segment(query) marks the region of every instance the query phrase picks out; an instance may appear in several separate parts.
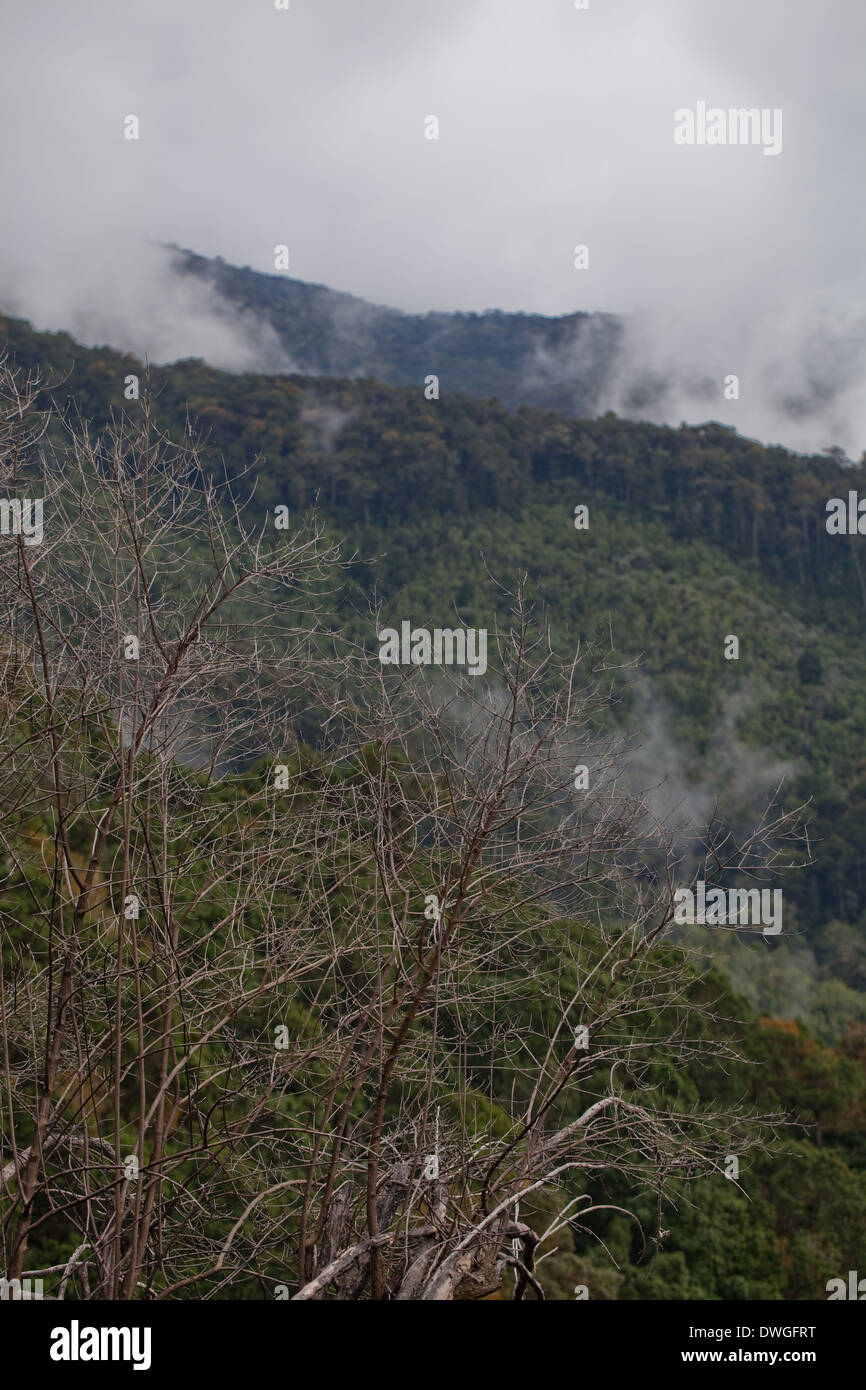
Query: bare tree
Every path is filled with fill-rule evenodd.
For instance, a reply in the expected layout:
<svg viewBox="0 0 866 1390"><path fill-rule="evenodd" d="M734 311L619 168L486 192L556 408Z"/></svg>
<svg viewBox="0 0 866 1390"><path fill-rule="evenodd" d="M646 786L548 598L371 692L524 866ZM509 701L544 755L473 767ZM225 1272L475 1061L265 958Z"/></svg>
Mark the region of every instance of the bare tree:
<svg viewBox="0 0 866 1390"><path fill-rule="evenodd" d="M744 1153L762 1134L762 1125L738 1111L681 1112L658 1099L657 1069L728 1052L728 1043L696 1028L687 956L669 948L683 851L624 780L624 748L604 727L614 695L605 655L586 650L563 666L537 631L522 586L511 596L508 628L498 636L497 678L478 690L471 679L431 681L426 670L378 671L340 711L347 746L366 750L355 792L358 808L354 843L372 854L376 868L362 897L355 886L351 915L369 923L351 977L333 995L349 1005L346 1045L318 1105L298 1121L314 1134L301 1214L299 1299L321 1296L330 1285L339 1295L434 1299L482 1297L500 1288L506 1265L517 1270L515 1297L540 1286L533 1273L534 1251L564 1227L577 1226L594 1208L582 1188L593 1176L620 1172L658 1193L657 1249L663 1239L662 1202L672 1183L721 1171L726 1156ZM744 841L712 826L699 870L712 885L737 872L771 871L797 838L801 814L769 811ZM562 1191L560 1215L543 1233L518 1220L520 1198L552 1184ZM587 773L572 785L576 759Z"/></svg>
<svg viewBox="0 0 866 1390"><path fill-rule="evenodd" d="M4 731L0 791L6 811L3 845L6 886L19 888L3 918L5 966L1 1007L6 1080L4 1142L12 1156L2 1171L9 1201L3 1228L7 1267L16 1278L34 1234L61 1214L76 1231L75 1275L83 1291L101 1297L128 1296L196 1260L197 1227L224 1198L231 1212L256 1172L238 1157L254 1137L271 1095L286 1089L273 1049L248 1093L245 1081L252 1044L236 1021L243 1013L319 963L324 949L300 921L274 944L268 908L295 873L291 843L304 843L310 814L285 816L277 799L253 795L230 774L240 759L280 750L297 761L289 711L316 627L313 592L333 567L334 554L315 531L271 536L249 529L228 494L204 474L194 443L177 448L155 430L147 400L137 423L123 420L93 440L83 428L61 445L50 442L36 406L38 384L6 369L3 375L3 461L10 489L44 494L45 535L37 547L21 533L2 553ZM311 609L301 627L279 620L286 606Z"/></svg>
<svg viewBox="0 0 866 1390"><path fill-rule="evenodd" d="M721 1035L696 1026L688 957L670 941L683 850L624 779L625 751L611 731L612 674L605 654L587 648L563 666L536 625L522 586L501 598L506 618L488 680L418 668L387 670L326 621L339 558L313 522L290 533L207 472L192 436L178 447L156 429L149 402L95 437L82 426L57 439L40 409L39 383L5 366L0 377L0 461L9 493L44 497L44 538L3 538L0 794L7 809L2 836L3 1257L12 1278L50 1238L68 1253L49 1268L57 1297L218 1297L230 1289L297 1298L452 1299L494 1294L513 1269L513 1297L543 1293L537 1253L594 1209L584 1190L593 1177L618 1172L659 1197L655 1249L662 1245L665 1197L672 1184L701 1179L760 1140L770 1119L717 1108L690 1114L665 1102L658 1072L728 1048ZM744 840L711 831L699 870L708 884L788 864L800 816L770 811ZM556 1218L538 1231L519 1214L538 1192L555 1195ZM300 743L297 716L309 705L321 732L315 750Z"/></svg>

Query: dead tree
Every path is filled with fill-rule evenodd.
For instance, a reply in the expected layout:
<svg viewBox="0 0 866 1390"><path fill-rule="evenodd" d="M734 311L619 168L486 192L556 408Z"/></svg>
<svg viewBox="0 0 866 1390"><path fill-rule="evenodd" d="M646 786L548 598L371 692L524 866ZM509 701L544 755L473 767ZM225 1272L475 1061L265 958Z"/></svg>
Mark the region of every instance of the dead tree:
<svg viewBox="0 0 866 1390"><path fill-rule="evenodd" d="M659 1193L658 1246L669 1184L699 1179L761 1139L760 1117L716 1109L690 1114L666 1104L654 1077L729 1044L694 1025L688 956L669 945L680 865L676 841L625 779L625 750L610 728L613 676L606 653L588 649L563 664L535 623L522 587L501 596L495 660L487 677L378 663L372 614L369 643L353 644L336 631L331 610L340 561L314 523L279 532L251 490L213 480L191 436L178 446L158 431L149 402L100 433L50 430L38 382L0 371L0 464L8 497L42 497L45 532L37 544L23 532L0 541L2 884L2 1259L8 1275L54 1274L52 1297L223 1297L240 1288L295 1298L460 1300L496 1295L513 1269L515 1297L542 1296L538 1251L594 1207L583 1189L594 1176L617 1172ZM784 865L799 816L769 813L745 840L714 836L703 858L706 883ZM556 1195L556 1219L537 1231L519 1209L540 1191ZM68 1251L62 1265L32 1268L46 1234ZM299 712L313 709L320 732L315 749L298 739Z"/></svg>

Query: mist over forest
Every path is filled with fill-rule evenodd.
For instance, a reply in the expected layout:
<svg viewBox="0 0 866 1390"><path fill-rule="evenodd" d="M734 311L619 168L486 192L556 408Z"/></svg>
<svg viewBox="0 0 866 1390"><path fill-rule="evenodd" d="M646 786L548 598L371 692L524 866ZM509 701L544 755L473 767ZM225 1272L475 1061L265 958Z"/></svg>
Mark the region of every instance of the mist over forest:
<svg viewBox="0 0 866 1390"><path fill-rule="evenodd" d="M786 1311L749 1346L758 1305L860 1300L866 1245L866 343L858 142L866 18L849 0L711 4L490 0L168 4L131 8L87 0L75 7L11 6L0 55L5 203L0 229L0 1249L1 1301L68 1302L78 1322L53 1328L50 1360L152 1360L126 1306L116 1356L99 1329L117 1302L244 1318L241 1303L596 1302L668 1305L662 1330L675 1361L693 1342L736 1335L736 1361L803 1351Z"/></svg>

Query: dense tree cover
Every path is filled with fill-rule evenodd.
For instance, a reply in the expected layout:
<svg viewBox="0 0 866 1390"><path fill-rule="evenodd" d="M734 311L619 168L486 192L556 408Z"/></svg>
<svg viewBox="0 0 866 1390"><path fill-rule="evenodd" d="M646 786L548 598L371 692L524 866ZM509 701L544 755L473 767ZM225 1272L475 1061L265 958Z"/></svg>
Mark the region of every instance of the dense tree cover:
<svg viewBox="0 0 866 1390"><path fill-rule="evenodd" d="M769 1153L744 1165L737 1184L720 1174L665 1215L670 1234L660 1250L646 1249L636 1224L613 1210L558 1244L538 1273L551 1296L572 1297L575 1284L602 1298L822 1298L826 1281L858 1267L866 1235L866 878L863 856L866 786L863 630L866 593L859 538L826 534L826 500L866 488L864 468L831 455L806 459L749 441L717 424L674 430L617 420L578 421L445 393L439 402L425 402L421 388L391 389L371 380L349 382L227 375L188 361L150 372L158 419L180 437L194 418L246 493L250 463L261 453L255 494L265 526L281 504L298 513L317 501L333 535L346 536L357 557L334 607L349 633L372 642L371 594L396 618L495 626L497 611L495 576L526 568L546 605L557 642L606 632L618 654L641 659L641 675L625 686L624 714L638 727L651 727L651 767L702 802L719 790L733 822L777 775L788 774L791 801L811 795L815 813L815 865L786 880L786 937L778 943L719 940L694 988L723 997L725 1013L743 1020L741 1066L695 1069L659 1080L688 1108L722 1096L783 1107L798 1122ZM9 319L1 327L19 363L54 369L56 404L70 402L96 423L124 407L123 378L143 367L106 349L84 350L63 335L41 335ZM520 1025L531 1031L544 1000L523 1000ZM638 1206L645 1230L653 1228L655 1194L646 1191ZM740 636L740 662L725 662L722 643L729 632ZM615 1207L624 1195L618 1179L592 1193ZM589 506L590 528L576 531L571 517L577 504ZM533 1200L554 1210L552 1193Z"/></svg>
<svg viewBox="0 0 866 1390"><path fill-rule="evenodd" d="M734 820L775 777L785 776L789 801L813 798L816 863L786 882L786 932L761 973L750 954L720 945L736 982L757 1007L808 1018L828 1040L851 1018L866 1020L866 866L863 849L866 820L866 689L862 636L865 617L861 537L826 533L826 501L866 487L866 471L832 454L805 459L780 448L763 448L719 424L673 430L607 417L583 422L445 393L440 401L368 380L353 381L228 375L193 360L150 371L158 418L180 438L193 420L236 478L263 456L253 473L264 526L272 524L277 505L298 513L314 503L358 557L335 607L354 637L372 640L371 593L399 618L449 622L457 609L466 625L493 626L498 598L494 577L526 569L547 609L557 640L606 633L620 654L641 661L623 707L647 739L648 771L669 779L671 803L707 802L720 792ZM10 318L4 329L19 362L53 368L58 384L53 398L97 423L125 405L123 380L142 366L107 349L85 350L64 335L43 335ZM740 660L723 660L724 637L740 637ZM589 507L589 529L575 530L571 518L578 504Z"/></svg>

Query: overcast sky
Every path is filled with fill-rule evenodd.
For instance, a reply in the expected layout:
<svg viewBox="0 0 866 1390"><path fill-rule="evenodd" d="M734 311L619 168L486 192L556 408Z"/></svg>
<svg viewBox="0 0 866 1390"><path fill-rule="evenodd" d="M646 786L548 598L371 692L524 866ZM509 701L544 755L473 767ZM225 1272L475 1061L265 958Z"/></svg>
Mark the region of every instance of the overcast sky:
<svg viewBox="0 0 866 1390"><path fill-rule="evenodd" d="M275 243L290 246L291 274L406 310L499 308L556 314L592 308L634 316L633 350L644 364L675 375L686 364L741 376L741 401L710 413L751 433L812 448L837 441L857 456L866 445L863 217L866 7L861 0L594 0L584 12L570 0L292 0L288 13L263 0L0 0L0 306L29 317L41 328L63 328L164 360L192 352L235 366L226 328L164 281L154 244L165 240L271 272ZM782 109L782 151L776 158L753 146L679 147L673 140L674 111L707 105ZM815 410L799 427L780 420L780 398L813 396ZM131 113L141 120L140 140L125 140L122 122ZM590 270L574 270L574 244L590 246ZM424 121L432 113L440 120L440 140L425 140ZM689 419L690 401L669 403Z"/></svg>

